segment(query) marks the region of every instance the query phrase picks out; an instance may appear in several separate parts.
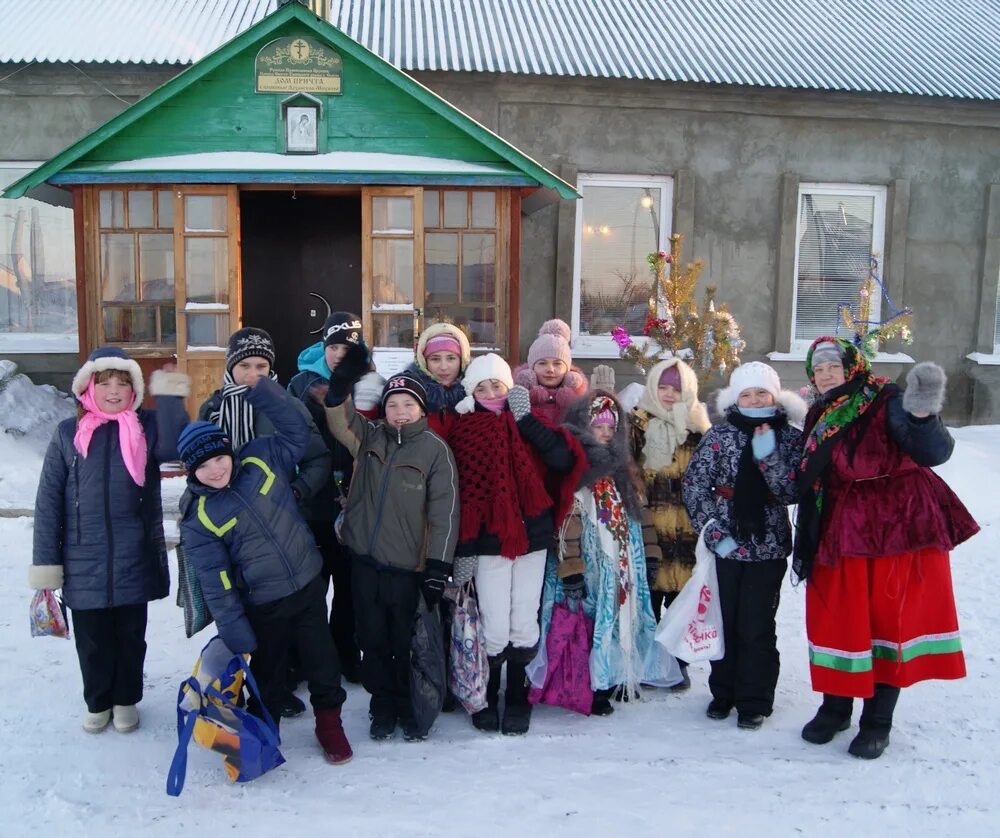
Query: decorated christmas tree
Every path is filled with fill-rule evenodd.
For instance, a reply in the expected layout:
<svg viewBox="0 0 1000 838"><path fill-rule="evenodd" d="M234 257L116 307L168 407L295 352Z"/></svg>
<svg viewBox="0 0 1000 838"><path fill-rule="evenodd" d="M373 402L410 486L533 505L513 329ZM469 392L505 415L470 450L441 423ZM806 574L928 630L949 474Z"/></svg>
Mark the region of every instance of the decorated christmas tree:
<svg viewBox="0 0 1000 838"><path fill-rule="evenodd" d="M870 359L874 358L886 341L899 337L904 344L911 344L913 339L911 330L912 308L906 307L898 310L887 293L878 273L879 263L877 257L873 255L870 261L869 275L859 289L856 306L841 306L839 310L842 325L852 333L852 340L861 352ZM888 310L888 318L872 320L872 302L880 297Z"/></svg>
<svg viewBox="0 0 1000 838"><path fill-rule="evenodd" d="M644 374L659 360L675 356L681 357L689 363L703 382L716 374L723 375L740 363L739 355L745 346L737 323L725 305L715 306L716 287L706 287L700 307L695 297L695 288L704 263L700 260L685 264L681 261L682 235L674 233L670 238L670 252L662 251L652 253L647 257L653 276L647 319L642 333L649 339L644 342L635 341L622 324L610 332L622 358L632 362Z"/></svg>

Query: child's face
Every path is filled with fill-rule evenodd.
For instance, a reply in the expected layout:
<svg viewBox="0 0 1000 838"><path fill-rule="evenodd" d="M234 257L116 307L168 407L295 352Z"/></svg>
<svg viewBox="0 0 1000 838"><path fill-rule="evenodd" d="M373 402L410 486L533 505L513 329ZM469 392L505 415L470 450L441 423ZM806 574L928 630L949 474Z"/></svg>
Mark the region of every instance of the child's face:
<svg viewBox="0 0 1000 838"><path fill-rule="evenodd" d="M605 445L609 443L614 439L615 429L613 426L606 424L599 424L601 425L592 426L592 433L598 442Z"/></svg>
<svg viewBox="0 0 1000 838"><path fill-rule="evenodd" d="M745 408L758 408L774 406L775 402L774 396L768 391L762 388L747 388L740 393L738 397L738 406Z"/></svg>
<svg viewBox="0 0 1000 838"><path fill-rule="evenodd" d="M813 367L813 373L815 385L821 395L839 386L845 382L846 378L843 363L838 360L836 361L829 361L818 364Z"/></svg>
<svg viewBox="0 0 1000 838"><path fill-rule="evenodd" d="M496 379L487 379L480 382L475 388L473 392L473 396L475 400L479 401L502 398L507 395L509 388L504 382Z"/></svg>
<svg viewBox="0 0 1000 838"><path fill-rule="evenodd" d="M551 358L547 358L536 361L532 368L540 384L545 387L552 388L558 387L562 382L568 370L566 365L562 360Z"/></svg>
<svg viewBox="0 0 1000 838"><path fill-rule="evenodd" d="M231 478L233 461L231 455L223 454L205 461L195 471L195 477L202 484L211 488L220 489L228 486Z"/></svg>
<svg viewBox="0 0 1000 838"><path fill-rule="evenodd" d="M663 384L658 386L657 392L660 403L666 408L670 408L680 400L681 395L671 384Z"/></svg>
<svg viewBox="0 0 1000 838"><path fill-rule="evenodd" d="M459 356L453 352L446 350L442 350L433 353L426 357L427 368L436 381L445 387L450 387L458 377L461 360Z"/></svg>
<svg viewBox="0 0 1000 838"><path fill-rule="evenodd" d="M422 417L422 411L420 405L412 396L404 393L390 395L385 404L385 415L387 423L391 426L398 428L417 421Z"/></svg>
<svg viewBox="0 0 1000 838"><path fill-rule="evenodd" d="M331 371L336 368L345 355L348 349L347 344L332 344L324 348L324 353L326 362Z"/></svg>
<svg viewBox="0 0 1000 838"><path fill-rule="evenodd" d="M234 365L231 371L234 382L238 385L254 386L258 383L259 377L270 375L270 364L268 360L261 357L251 356L240 361Z"/></svg>
<svg viewBox="0 0 1000 838"><path fill-rule="evenodd" d="M95 383L95 402L97 407L102 413L115 414L131 408L134 398L134 394L130 379L113 374L103 381Z"/></svg>

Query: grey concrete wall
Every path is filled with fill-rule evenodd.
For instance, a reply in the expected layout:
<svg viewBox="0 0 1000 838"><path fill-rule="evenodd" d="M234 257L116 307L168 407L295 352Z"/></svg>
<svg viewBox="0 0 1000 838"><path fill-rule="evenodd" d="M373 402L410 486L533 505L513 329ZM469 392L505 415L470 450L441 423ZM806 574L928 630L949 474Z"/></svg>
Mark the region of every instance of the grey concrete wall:
<svg viewBox="0 0 1000 838"><path fill-rule="evenodd" d="M748 344L746 359L757 358L787 342L791 298L777 288L781 268L782 180L889 185L885 273L895 300L915 308L915 343L905 350L915 358L939 361L950 373L948 419L1000 422L999 399L975 398L966 354L976 349L980 308L995 306L995 295L982 294L986 193L1000 171L1000 104L963 103L911 97L834 94L631 82L428 73L418 78L554 171L665 175L687 172L693 184L693 222L684 254L705 260L703 282L715 284L742 325ZM552 288L572 289L572 263L556 259L575 234L571 224L563 224L555 206L526 219L521 283L539 304L522 313L521 347L526 347L543 317L569 314L569 299L551 299ZM800 364L781 364L782 371L797 381L805 380ZM879 372L896 379L906 368L887 366Z"/></svg>

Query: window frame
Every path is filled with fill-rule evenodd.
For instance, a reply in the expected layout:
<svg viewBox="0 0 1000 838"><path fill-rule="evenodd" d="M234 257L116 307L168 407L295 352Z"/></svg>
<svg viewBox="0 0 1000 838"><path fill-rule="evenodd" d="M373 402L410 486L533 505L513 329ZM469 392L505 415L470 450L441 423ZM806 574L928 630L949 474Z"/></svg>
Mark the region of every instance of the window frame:
<svg viewBox="0 0 1000 838"><path fill-rule="evenodd" d="M581 195L575 206L573 275L571 328L571 342L575 357L593 359L614 359L619 357L619 353L610 333L595 335L580 333L580 307L582 299L582 234L585 196L583 191L588 186L658 189L661 194L661 203L658 235L661 250L668 241L673 229L674 211L675 177L668 175L636 175L596 173L578 173L576 186ZM644 345L649 339L641 334L632 336L635 344ZM641 261L646 264L646 253Z"/></svg>
<svg viewBox="0 0 1000 838"><path fill-rule="evenodd" d="M885 259L887 226L888 190L887 185L813 182L799 182L797 186L793 269L792 274L792 294L789 337L790 355L806 354L814 338L795 338L798 307L800 248L802 234L802 202L804 194L861 197L870 197L874 200L871 254L879 257L879 274L884 284L886 275ZM875 309L872 313L876 319L880 316L883 300L879 296L875 301ZM835 333L839 324L839 316L830 328L830 334Z"/></svg>

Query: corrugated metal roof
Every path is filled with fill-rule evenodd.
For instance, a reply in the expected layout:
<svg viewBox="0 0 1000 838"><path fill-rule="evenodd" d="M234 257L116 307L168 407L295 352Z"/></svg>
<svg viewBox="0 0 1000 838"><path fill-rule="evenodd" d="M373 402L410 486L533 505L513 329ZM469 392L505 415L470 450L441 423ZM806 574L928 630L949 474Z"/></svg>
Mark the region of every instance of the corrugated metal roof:
<svg viewBox="0 0 1000 838"><path fill-rule="evenodd" d="M0 62L103 62L177 64L194 63L262 19L277 6L274 0L68 0L0 0Z"/></svg>
<svg viewBox="0 0 1000 838"><path fill-rule="evenodd" d="M331 0L331 23L401 69L475 71L561 76L606 77L867 92L880 92L1000 100L1000 0ZM91 61L154 63L192 63L275 9L276 0L76 0L72 2L0 0L0 61Z"/></svg>

